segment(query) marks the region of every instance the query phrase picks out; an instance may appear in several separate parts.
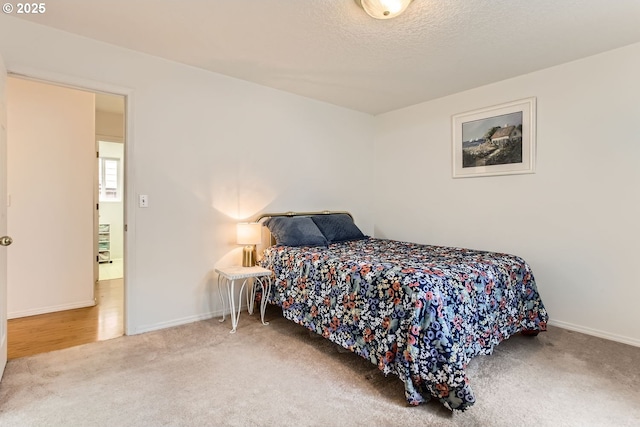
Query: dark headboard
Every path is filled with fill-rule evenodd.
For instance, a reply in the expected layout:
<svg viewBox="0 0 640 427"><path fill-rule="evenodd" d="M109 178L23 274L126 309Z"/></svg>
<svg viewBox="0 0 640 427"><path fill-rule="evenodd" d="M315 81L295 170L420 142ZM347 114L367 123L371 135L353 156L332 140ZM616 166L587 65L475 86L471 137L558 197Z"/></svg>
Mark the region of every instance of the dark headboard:
<svg viewBox="0 0 640 427"><path fill-rule="evenodd" d="M260 222L262 219L271 217L286 216L290 217L297 216L304 216L328 214L344 214L348 215L353 219L352 214L346 211L332 211L324 210L326 211L306 212L295 212L291 211L282 213L263 213L259 215L253 222Z"/></svg>

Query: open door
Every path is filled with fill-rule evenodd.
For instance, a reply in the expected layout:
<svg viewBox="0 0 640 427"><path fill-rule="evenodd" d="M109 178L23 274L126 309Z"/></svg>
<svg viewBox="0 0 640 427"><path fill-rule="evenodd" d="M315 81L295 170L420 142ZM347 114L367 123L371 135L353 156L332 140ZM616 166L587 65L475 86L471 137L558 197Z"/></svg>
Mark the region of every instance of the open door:
<svg viewBox="0 0 640 427"><path fill-rule="evenodd" d="M7 360L7 344L8 340L7 333L7 247L11 243L11 239L6 236L7 230L7 162L6 158L7 148L7 129L6 94L5 90L7 74L2 57L0 55L0 246L0 356L0 380L1 380Z"/></svg>

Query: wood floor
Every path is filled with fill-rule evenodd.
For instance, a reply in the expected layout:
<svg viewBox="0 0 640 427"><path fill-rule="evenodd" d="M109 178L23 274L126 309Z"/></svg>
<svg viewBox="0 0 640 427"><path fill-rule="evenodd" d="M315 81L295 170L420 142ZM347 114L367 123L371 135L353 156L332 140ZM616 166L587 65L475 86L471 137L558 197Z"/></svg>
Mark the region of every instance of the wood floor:
<svg viewBox="0 0 640 427"><path fill-rule="evenodd" d="M123 279L102 280L97 283L95 289L96 305L92 307L70 310L8 320L8 359L12 359L118 337L123 335Z"/></svg>

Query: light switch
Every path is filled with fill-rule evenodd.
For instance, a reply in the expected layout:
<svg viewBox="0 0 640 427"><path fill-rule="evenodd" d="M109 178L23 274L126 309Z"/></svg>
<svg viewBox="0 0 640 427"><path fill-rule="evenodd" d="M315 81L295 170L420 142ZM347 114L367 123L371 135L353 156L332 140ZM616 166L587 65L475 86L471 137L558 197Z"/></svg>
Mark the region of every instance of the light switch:
<svg viewBox="0 0 640 427"><path fill-rule="evenodd" d="M139 207L142 208L147 208L148 206L148 195L141 195L143 194L139 195Z"/></svg>

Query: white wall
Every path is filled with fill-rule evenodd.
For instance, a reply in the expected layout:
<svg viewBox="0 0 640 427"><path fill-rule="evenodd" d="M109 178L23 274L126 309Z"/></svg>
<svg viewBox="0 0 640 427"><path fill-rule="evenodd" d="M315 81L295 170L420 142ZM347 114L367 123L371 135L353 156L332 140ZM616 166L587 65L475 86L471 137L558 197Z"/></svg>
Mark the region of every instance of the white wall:
<svg viewBox="0 0 640 427"><path fill-rule="evenodd" d="M350 209L365 232L372 233L371 195L373 118L367 115L101 43L2 15L0 19L0 52L9 71L36 75L54 80L120 88L129 95L127 145L128 177L127 240L126 293L127 333L136 333L208 317L221 311L215 287L214 266L231 258L240 259L240 249L235 243L235 222L263 211L332 209ZM149 194L149 208L137 208L137 194Z"/></svg>
<svg viewBox="0 0 640 427"><path fill-rule="evenodd" d="M8 228L14 240L8 251L8 313L10 318L19 317L93 305L94 272L93 245L94 180L95 160L94 94L17 78L8 78L7 83L8 141L8 192L11 202L8 208Z"/></svg>
<svg viewBox="0 0 640 427"><path fill-rule="evenodd" d="M375 235L419 242L510 252L523 256L532 266L541 294L554 324L640 346L640 311L636 308L640 297L640 281L636 268L640 253L640 181L638 125L640 118L640 43L624 48L389 113L376 117L375 165L377 190L385 198L375 198ZM535 174L451 179L451 115L531 96L537 97L537 170Z"/></svg>

